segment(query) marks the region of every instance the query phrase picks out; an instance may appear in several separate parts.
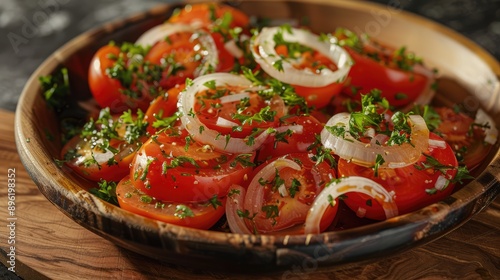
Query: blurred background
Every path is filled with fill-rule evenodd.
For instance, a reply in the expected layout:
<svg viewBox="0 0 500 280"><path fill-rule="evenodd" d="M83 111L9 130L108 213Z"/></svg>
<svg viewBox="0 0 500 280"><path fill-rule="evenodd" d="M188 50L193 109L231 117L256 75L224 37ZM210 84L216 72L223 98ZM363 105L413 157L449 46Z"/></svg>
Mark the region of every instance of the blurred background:
<svg viewBox="0 0 500 280"><path fill-rule="evenodd" d="M0 66L0 109L14 111L20 94L24 85L32 73L50 54L69 40L81 33L109 21L146 10L160 3L179 2L174 0L120 0L89 0L85 1L69 0L0 0ZM380 4L396 6L443 24L461 33L480 45L500 61L500 0L371 0ZM18 279L7 271L4 266L0 264L0 279Z"/></svg>

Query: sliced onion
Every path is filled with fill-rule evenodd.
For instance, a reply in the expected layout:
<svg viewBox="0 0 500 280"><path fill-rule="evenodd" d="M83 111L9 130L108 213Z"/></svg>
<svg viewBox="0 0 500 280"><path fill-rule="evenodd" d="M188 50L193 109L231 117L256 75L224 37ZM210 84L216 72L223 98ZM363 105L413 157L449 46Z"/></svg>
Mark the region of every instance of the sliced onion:
<svg viewBox="0 0 500 280"><path fill-rule="evenodd" d="M245 197L245 203L244 208L250 211L250 213L259 213L261 209L264 202L264 189L258 180L267 180L271 181L276 175L276 170L280 171L282 169L287 167L296 170L301 170L301 166L295 162L289 159L279 158L268 164L257 173L249 184L248 189L248 193L253 195Z"/></svg>
<svg viewBox="0 0 500 280"><path fill-rule="evenodd" d="M249 153L254 151L260 147L269 136L269 132L265 130L256 137L252 145L248 145L245 140L241 138L231 137L227 139L225 135L221 135L217 130L207 128L199 119L196 114L192 114L195 102L195 96L198 92L209 89L204 84L211 81L215 81L217 86L224 86L229 85L241 87L252 87L252 82L241 76L227 73L215 73L198 77L192 81L192 85L186 88L180 95L178 105L179 109L182 114L181 119L183 125L196 141L211 145L217 150L232 153Z"/></svg>
<svg viewBox="0 0 500 280"><path fill-rule="evenodd" d="M244 56L244 52L237 46L235 41L234 40L230 40L224 44L224 48L234 57L239 59L240 58Z"/></svg>
<svg viewBox="0 0 500 280"><path fill-rule="evenodd" d="M431 147L442 148L442 149L446 148L446 144L447 145L445 141L443 140L429 139L429 146Z"/></svg>
<svg viewBox="0 0 500 280"><path fill-rule="evenodd" d="M239 101L244 98L249 98L250 96L251 95L247 92L244 92L240 93L234 94L222 96L220 99L220 103L223 104L235 102Z"/></svg>
<svg viewBox="0 0 500 280"><path fill-rule="evenodd" d="M276 45L273 37L280 31L280 27L266 27L252 40L251 45L252 53L255 59L265 72L271 76L283 82L295 85L310 87L321 87L329 85L336 82L342 82L347 76L352 64L352 61L348 53L342 48L336 44L322 41L318 36L308 31L296 28L292 28L292 34L286 31L283 32L283 36L286 41L296 42L314 49L329 58L338 68L335 72L328 69L324 69L319 73L314 73L308 69L302 70L297 69L286 59L282 60L283 71L276 69L274 65L281 58L277 53L275 49Z"/></svg>
<svg viewBox="0 0 500 280"><path fill-rule="evenodd" d="M216 123L217 126L224 127L234 127L239 125L236 123L221 117L218 117Z"/></svg>
<svg viewBox="0 0 500 280"><path fill-rule="evenodd" d="M331 201L336 199L342 195L351 192L355 192L365 194L376 200L384 209L387 219L394 217L398 215L398 208L393 199L393 195L379 184L372 180L364 177L354 176L346 177L337 182L333 182L325 186L321 193L319 193L310 209L305 222L305 227L304 229L306 234L315 234L320 233L320 224L322 217L329 206ZM361 208L359 211L363 211Z"/></svg>
<svg viewBox="0 0 500 280"><path fill-rule="evenodd" d="M218 52L215 42L210 34L203 30L192 25L176 23L164 23L156 26L143 33L136 41L136 44L144 46L152 46L158 42L163 40L173 34L187 32L193 33L192 39L198 39L201 44L201 49L203 56L202 67L198 68L195 74L197 76L207 73L211 69L216 69L216 67L219 63Z"/></svg>
<svg viewBox="0 0 500 280"><path fill-rule="evenodd" d="M407 166L413 164L418 161L422 153L428 149L429 141L429 131L423 118L418 115L409 115L409 121L411 128L411 144L405 142L401 145L385 146L372 143L363 143L357 140L347 132L342 136L338 136L331 134L325 127L321 133L321 141L324 146L331 149L336 154L343 159L351 161L357 164L370 167L375 164L377 155L381 155L385 161L382 166L393 168ZM339 113L330 118L325 126L345 126L347 131L350 117L350 113Z"/></svg>
<svg viewBox="0 0 500 280"><path fill-rule="evenodd" d="M479 109L476 114L475 123L483 125L488 124L488 128L484 128L485 136L484 142L494 145L496 143L498 136L498 130L494 121L488 114L481 109Z"/></svg>
<svg viewBox="0 0 500 280"><path fill-rule="evenodd" d="M193 33L196 31L193 26L185 24L179 24L165 23L153 27L145 32L136 40L135 44L146 46L152 46L156 43L165 40L169 36L176 33L189 32Z"/></svg>
<svg viewBox="0 0 500 280"><path fill-rule="evenodd" d="M302 134L303 132L303 125L285 125L287 126L283 126L277 127L276 126L275 131L279 133L282 133L289 130L293 131L295 133Z"/></svg>
<svg viewBox="0 0 500 280"><path fill-rule="evenodd" d="M252 234L252 233L247 226L244 220L245 218L238 216L238 210L243 211L243 205L245 200L246 190L242 187L238 185L233 185L230 189L231 194L227 199L225 210L227 221L230 229L232 233L247 234Z"/></svg>
<svg viewBox="0 0 500 280"><path fill-rule="evenodd" d="M441 191L445 189L449 182L449 180L443 175L439 175L438 178L437 178L434 186L437 190Z"/></svg>

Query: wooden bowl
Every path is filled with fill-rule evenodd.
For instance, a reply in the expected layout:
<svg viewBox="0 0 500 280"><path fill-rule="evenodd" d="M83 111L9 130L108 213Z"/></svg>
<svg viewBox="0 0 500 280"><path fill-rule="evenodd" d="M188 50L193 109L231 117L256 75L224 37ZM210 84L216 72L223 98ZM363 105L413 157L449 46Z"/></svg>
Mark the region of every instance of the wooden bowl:
<svg viewBox="0 0 500 280"><path fill-rule="evenodd" d="M193 229L168 224L139 216L102 201L88 192L90 184L71 172L61 169L53 160L59 157L61 142L46 135L60 135L59 117L47 107L42 97L38 77L54 73L62 67L68 67L75 100L87 100L90 96L87 83L87 71L90 59L96 50L110 41L134 41L141 33L168 18L176 6L166 5L126 19L108 24L79 36L56 51L36 70L26 85L20 98L15 118L16 142L22 162L42 193L60 210L82 226L119 245L146 256L171 262L215 268L228 266L233 269L269 269L297 267L304 269L321 265L335 265L383 257L432 241L460 226L485 207L499 194L500 160L497 144L474 175L476 179L461 188L445 200L409 214L393 218L389 220L348 230L312 235L285 236L281 235L244 235ZM497 124L500 123L500 65L485 51L467 39L440 25L392 7L352 1L302 0L288 1L272 0L268 1L237 1L237 6L248 14L280 19L307 19L313 30L320 32L331 31L340 26L359 32L363 32L397 46L404 45L424 58L429 65L440 70L440 100L463 103L464 107L473 111L481 107L493 116ZM65 112L66 117L80 117L78 111Z"/></svg>

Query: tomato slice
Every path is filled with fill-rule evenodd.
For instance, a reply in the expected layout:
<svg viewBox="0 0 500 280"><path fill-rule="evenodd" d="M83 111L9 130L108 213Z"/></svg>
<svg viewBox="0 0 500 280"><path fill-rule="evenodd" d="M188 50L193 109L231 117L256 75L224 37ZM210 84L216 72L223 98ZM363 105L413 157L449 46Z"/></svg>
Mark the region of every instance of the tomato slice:
<svg viewBox="0 0 500 280"><path fill-rule="evenodd" d="M145 129L141 128L142 122L127 124L123 123L122 116L110 115L108 109L103 109L100 114L99 118L95 121L89 121L84 129L88 131L84 136L83 132L75 136L66 143L61 151L61 157L64 161L66 165L85 178L94 181L104 180L117 182L127 175L132 161L136 152L142 144L147 138L145 135ZM135 139L130 138L130 131L135 129L136 132Z"/></svg>
<svg viewBox="0 0 500 280"><path fill-rule="evenodd" d="M178 111L177 108L178 97L181 91L185 88L185 84L180 84L182 85L177 85L168 90L165 94L159 96L152 101L145 114L144 119L148 124L147 131L150 135L154 135L157 131L161 129L179 125L180 121L175 113Z"/></svg>
<svg viewBox="0 0 500 280"><path fill-rule="evenodd" d="M242 12L230 6L216 3L205 4L204 2L200 4L187 5L182 9L178 10L168 21L172 23L181 23L190 24L195 23L207 28L216 25L226 24L229 28L240 27L245 27L249 25L249 17ZM228 20L230 22L221 22Z"/></svg>
<svg viewBox="0 0 500 280"><path fill-rule="evenodd" d="M361 176L371 179L380 184L390 192L394 192L394 200L398 207L399 214L405 214L419 209L433 203L440 201L446 197L453 191L454 185L451 181L457 172L458 162L450 146L446 144L446 148L430 147L425 155L422 155L416 164L400 168L378 168L378 176L375 176L374 168L360 166L341 159L338 161L338 172L340 177L357 176ZM344 201L348 206L360 216L377 220L385 220L385 214L382 207L375 201L363 194L355 193L349 193ZM430 139L440 141L444 140L435 134L430 133Z"/></svg>
<svg viewBox="0 0 500 280"><path fill-rule="evenodd" d="M386 98L392 106L401 107L413 103L426 89L429 85L429 79L426 75L412 71L407 71L396 68L390 67L366 55L361 54L347 46L346 49L354 61L354 65L352 66L347 79L344 93L359 100L361 95L369 93L372 89L378 89L382 91L382 96Z"/></svg>
<svg viewBox="0 0 500 280"><path fill-rule="evenodd" d="M343 83L332 83L332 84L320 87L309 87L292 84L295 90L298 95L304 97L309 106L313 106L317 109L325 107L329 104L332 97L340 93L343 87ZM294 68L305 71L320 72L322 68L327 68L333 71L337 71L337 66L327 57L319 52L314 50L301 52L301 56L300 63L293 64ZM295 57L291 57L286 46L284 45L279 45L276 49L277 54L285 58L289 58L298 59Z"/></svg>
<svg viewBox="0 0 500 280"><path fill-rule="evenodd" d="M228 86L219 86L213 89L198 92L195 97L197 101L194 106L194 113L197 114L199 119L207 128L215 130L224 135L229 135L236 138L244 138L249 136L254 132L277 126L279 122L279 118L282 117L285 111L285 106L283 101L280 97L276 96L270 100L266 100L257 93L245 88L227 85Z"/></svg>
<svg viewBox="0 0 500 280"><path fill-rule="evenodd" d="M61 158L65 159L65 164L73 170L83 177L96 182L102 180L113 181L118 182L129 173L129 166L136 152L140 145L139 143L128 145L124 140L112 141L111 146L121 150L117 154L107 151L104 152L97 148L92 148L90 142L77 135L67 142L61 151Z"/></svg>
<svg viewBox="0 0 500 280"><path fill-rule="evenodd" d="M117 45L107 45L100 48L94 55L91 61L88 73L89 86L93 96L101 108L109 107L113 113L119 113L129 109L140 109L144 111L147 109L152 98L149 94L138 94L135 96L132 94L124 94L125 87L121 84L120 80L112 78L108 73L108 70L115 66L117 58L126 56Z"/></svg>
<svg viewBox="0 0 500 280"><path fill-rule="evenodd" d="M200 229L209 229L223 216L224 212L226 199L219 199L216 197L210 201L195 203L180 203L160 201L136 189L131 182L130 178L127 176L117 184L116 192L119 204L121 208L139 215L168 223L183 226Z"/></svg>
<svg viewBox="0 0 500 280"><path fill-rule="evenodd" d="M219 32L210 32L210 34L213 39L217 49L219 62L216 68L216 72L228 72L232 71L235 66L235 61L242 62L235 57L227 50L226 45L227 41L226 36Z"/></svg>
<svg viewBox="0 0 500 280"><path fill-rule="evenodd" d="M279 131L269 137L261 147L258 154L258 162L263 162L270 159L292 153L307 153L309 147L315 143L317 139L316 137L321 133L323 126L316 118L310 115L303 115L299 116L294 116L284 119L279 128L276 129Z"/></svg>
<svg viewBox="0 0 500 280"><path fill-rule="evenodd" d="M165 39L154 44L146 56L144 60L156 65L165 66L159 85L165 89L169 89L173 87L177 84L183 84L187 77L191 79L200 74L201 69L204 56L203 44L193 32L186 31L184 32L178 32L170 35Z"/></svg>
<svg viewBox="0 0 500 280"><path fill-rule="evenodd" d="M268 233L286 230L287 233L298 233L303 232L303 227L294 227L304 223L308 212L316 196L324 188L325 184L335 177L335 171L325 162L318 164L310 159L312 155L305 153L293 153L270 161L259 166L254 172L245 197L244 210L247 214L246 221L249 228L253 228L257 233ZM333 221L337 208L331 208L323 217L322 227L323 231Z"/></svg>
<svg viewBox="0 0 500 280"><path fill-rule="evenodd" d="M206 201L215 195L221 197L225 196L229 187L233 184L241 184L251 172L255 154L232 154L214 151L211 146L194 141L185 130L178 131L174 129L162 131L151 137L139 150L131 165L130 176L133 185L138 189L146 194L163 201L184 202L195 202Z"/></svg>
<svg viewBox="0 0 500 280"><path fill-rule="evenodd" d="M488 154L492 147L492 145L484 141L485 137L484 130L479 126L482 124L474 124L474 119L463 113L454 111L452 108L444 107L440 107L438 108L434 108L439 115L441 120L435 132L442 136L445 141L449 144L463 164L470 170L479 165Z"/></svg>

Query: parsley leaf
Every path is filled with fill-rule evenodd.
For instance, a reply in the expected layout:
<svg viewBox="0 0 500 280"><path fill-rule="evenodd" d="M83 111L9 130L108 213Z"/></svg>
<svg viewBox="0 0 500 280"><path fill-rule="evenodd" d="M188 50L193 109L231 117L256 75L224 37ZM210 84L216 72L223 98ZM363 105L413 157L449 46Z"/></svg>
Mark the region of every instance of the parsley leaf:
<svg viewBox="0 0 500 280"><path fill-rule="evenodd" d="M53 75L42 76L38 78L43 92L43 96L48 105L52 108L57 112L61 112L68 104L67 103L68 97L70 96L69 77L67 68L62 68L60 71Z"/></svg>
<svg viewBox="0 0 500 280"><path fill-rule="evenodd" d="M118 206L118 202L116 192L116 186L117 186L116 182L115 182L103 180L99 182L98 183L99 188L92 188L88 191L101 199Z"/></svg>

